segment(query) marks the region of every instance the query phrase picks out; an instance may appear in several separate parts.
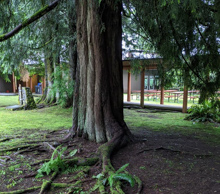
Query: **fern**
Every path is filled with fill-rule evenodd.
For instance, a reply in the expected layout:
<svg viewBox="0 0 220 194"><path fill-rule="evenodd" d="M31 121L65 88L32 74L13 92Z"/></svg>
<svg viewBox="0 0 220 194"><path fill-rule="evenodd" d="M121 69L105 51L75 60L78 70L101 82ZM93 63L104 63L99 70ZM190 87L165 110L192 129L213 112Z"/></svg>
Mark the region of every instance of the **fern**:
<svg viewBox="0 0 220 194"><path fill-rule="evenodd" d="M62 172L65 174L69 174L81 171L86 171L90 169L90 167L88 166L80 166L74 165L74 167L69 167Z"/></svg>
<svg viewBox="0 0 220 194"><path fill-rule="evenodd" d="M219 100L213 100L211 101L206 101L202 104L198 105L195 105L190 108L188 112L191 114L184 119L190 120L196 122L207 122L205 121L214 122L212 121L219 122L220 120L220 104Z"/></svg>
<svg viewBox="0 0 220 194"><path fill-rule="evenodd" d="M135 184L135 181L132 175L130 174L123 173L119 174L114 174L112 178L114 180L124 180L130 183L130 184L132 188Z"/></svg>
<svg viewBox="0 0 220 194"><path fill-rule="evenodd" d="M38 171L38 175L37 173L36 178L39 178L44 176L44 172L45 173L48 175L52 172L59 172L60 170L63 171L67 168L68 168L68 167L67 163L66 165L63 159L62 160L62 156L64 152L67 148L68 147L64 147L59 153L58 149L61 147L59 145L54 151L49 162L44 163L40 169ZM57 157L54 159L55 154L57 154Z"/></svg>
<svg viewBox="0 0 220 194"><path fill-rule="evenodd" d="M113 174L108 177L108 181L111 188L112 187L115 181L118 180L124 180L130 183L131 186L133 187L135 183L135 181L132 175L130 174L126 171L124 170L128 167L129 163L126 164L121 167ZM123 172L125 173L122 173Z"/></svg>
<svg viewBox="0 0 220 194"><path fill-rule="evenodd" d="M122 172L126 170L125 169L129 166L129 163L128 163L124 165L117 170L116 173L117 174Z"/></svg>
<svg viewBox="0 0 220 194"><path fill-rule="evenodd" d="M128 166L130 164L126 164L124 165L118 169L114 174L113 172L110 176L109 175L106 179L105 176L101 173L95 176L93 176L93 178L97 178L100 182L101 184L105 186L108 182L110 184L108 185L112 188L117 180L123 180L129 182L132 188L134 186L136 181L135 180L133 176L126 171L125 170ZM94 191L101 185L97 184L93 187L92 191Z"/></svg>

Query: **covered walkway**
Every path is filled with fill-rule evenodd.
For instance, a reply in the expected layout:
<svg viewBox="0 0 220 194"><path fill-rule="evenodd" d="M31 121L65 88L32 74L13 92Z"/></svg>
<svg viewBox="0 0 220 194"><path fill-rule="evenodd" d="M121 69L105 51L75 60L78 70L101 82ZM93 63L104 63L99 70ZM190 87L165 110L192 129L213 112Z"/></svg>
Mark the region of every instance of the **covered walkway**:
<svg viewBox="0 0 220 194"><path fill-rule="evenodd" d="M14 96L18 95L18 93L0 93L0 96Z"/></svg>
<svg viewBox="0 0 220 194"><path fill-rule="evenodd" d="M168 110L182 112L182 108L183 110L182 106L165 105L161 104L154 104L144 103L144 106L141 106L140 103L136 102L124 102L124 107L137 107L144 108L155 109Z"/></svg>
<svg viewBox="0 0 220 194"><path fill-rule="evenodd" d="M152 59L146 59L144 63L144 59L139 61L141 70L140 81L140 103L136 103L137 106L141 106L143 108L147 106L152 106L149 104L146 105L144 101L145 95L145 73L146 69L150 70L155 69L157 69L158 64L161 63L162 63L162 59L158 58L154 58ZM123 70L127 70L127 102L125 102L131 105L135 104L132 102L131 101L131 92L132 94L131 87L131 65L132 61L130 60L124 60L123 63ZM160 87L159 91L157 88L157 92L160 92L160 105L151 105L155 107L166 108L173 107L173 106L167 105L164 105L165 92L166 92L164 88L164 80L160 80L161 84L160 83ZM183 95L183 102L182 107L176 109L181 109L181 112L186 113L187 113L188 105L187 107L188 95L188 86L185 81L184 84L184 89L185 90L181 91ZM146 60L147 62L147 67L146 64ZM174 107L179 107L178 106L174 106Z"/></svg>

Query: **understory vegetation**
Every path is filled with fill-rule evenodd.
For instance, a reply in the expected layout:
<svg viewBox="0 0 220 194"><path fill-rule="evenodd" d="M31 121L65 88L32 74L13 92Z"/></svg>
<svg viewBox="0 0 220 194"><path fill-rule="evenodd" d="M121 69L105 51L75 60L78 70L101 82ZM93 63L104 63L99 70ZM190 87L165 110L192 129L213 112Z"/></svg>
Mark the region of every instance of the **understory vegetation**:
<svg viewBox="0 0 220 194"><path fill-rule="evenodd" d="M188 112L190 113L186 118L187 120L191 120L197 122L207 122L205 121L214 122L220 122L220 101L218 100L213 100L211 101L206 101L201 104L192 106L189 110Z"/></svg>
<svg viewBox="0 0 220 194"><path fill-rule="evenodd" d="M1 184L0 193L21 193L33 191L39 191L39 193L68 193L79 193L83 194L100 192L123 193L121 188L130 187L135 189L135 191L140 193L142 186L142 182L137 174L131 174L127 169L130 165L125 163L118 167L112 166L104 173L100 167L99 155L96 151L100 145L95 143L87 142L83 145L77 138L72 140L67 143L62 143L58 142L68 133L68 129L71 127L72 109L64 109L59 106L49 106L41 109L16 111L8 111L3 107L17 103L17 96L5 97L0 96L0 118L1 122L0 131L0 180ZM184 120L185 114L176 112L142 109L124 109L125 119L126 122L133 133L138 132L144 128L149 132L168 134L179 134L187 136L192 135L208 143L218 145L220 141L220 127L214 123L197 123ZM143 164L137 168L143 171L147 168ZM95 148L90 148L95 145Z"/></svg>

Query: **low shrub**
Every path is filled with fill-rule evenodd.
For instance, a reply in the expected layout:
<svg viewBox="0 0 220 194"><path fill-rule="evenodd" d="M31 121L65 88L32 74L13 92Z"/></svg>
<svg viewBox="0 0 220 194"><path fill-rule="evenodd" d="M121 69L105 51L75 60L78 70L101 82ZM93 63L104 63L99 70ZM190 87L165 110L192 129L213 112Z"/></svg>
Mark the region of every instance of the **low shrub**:
<svg viewBox="0 0 220 194"><path fill-rule="evenodd" d="M198 105L194 105L188 110L189 114L189 115L184 119L189 120L196 122L220 122L220 101L218 100L213 100L209 101L205 101L204 103Z"/></svg>

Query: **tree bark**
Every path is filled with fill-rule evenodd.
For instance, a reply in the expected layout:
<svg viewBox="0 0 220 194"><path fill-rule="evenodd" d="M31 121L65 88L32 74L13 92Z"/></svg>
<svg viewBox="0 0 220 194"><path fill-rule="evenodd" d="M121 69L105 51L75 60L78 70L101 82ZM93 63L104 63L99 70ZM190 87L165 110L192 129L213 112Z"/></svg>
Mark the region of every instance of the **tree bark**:
<svg viewBox="0 0 220 194"><path fill-rule="evenodd" d="M48 55L50 55L46 50L45 55L45 76L46 86L45 91L43 95L42 100L46 101L48 103L53 102L55 100L55 96L51 94L51 89L53 84L52 79L52 75L54 71L53 66L53 57Z"/></svg>
<svg viewBox="0 0 220 194"><path fill-rule="evenodd" d="M73 128L78 136L83 136L88 138L89 140L101 143L109 141L118 136L121 136L120 140L122 144L128 140L132 139L132 136L124 121L123 114L123 107L122 62L122 49L121 45L122 39L121 16L121 11L122 5L120 1L108 0L102 0L100 4L96 1L92 0L76 0L77 16L77 49L78 59L76 77L75 92L73 110Z"/></svg>
<svg viewBox="0 0 220 194"><path fill-rule="evenodd" d="M69 36L72 37L69 41L69 56L70 74L70 80L76 80L76 76L77 58L77 47L76 49L77 42L75 34L76 34L76 16L75 1L73 1L68 4L69 8L68 10L69 28Z"/></svg>
<svg viewBox="0 0 220 194"><path fill-rule="evenodd" d="M76 47L77 43L76 36L76 13L75 4L75 0L70 2L69 2L68 6L69 6L68 10L69 28L69 36L71 37L69 41L69 82L74 81L74 84L76 80L76 76L77 58L77 51ZM69 100L67 107L72 107L73 105L73 94Z"/></svg>

